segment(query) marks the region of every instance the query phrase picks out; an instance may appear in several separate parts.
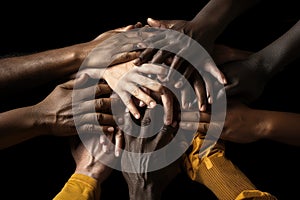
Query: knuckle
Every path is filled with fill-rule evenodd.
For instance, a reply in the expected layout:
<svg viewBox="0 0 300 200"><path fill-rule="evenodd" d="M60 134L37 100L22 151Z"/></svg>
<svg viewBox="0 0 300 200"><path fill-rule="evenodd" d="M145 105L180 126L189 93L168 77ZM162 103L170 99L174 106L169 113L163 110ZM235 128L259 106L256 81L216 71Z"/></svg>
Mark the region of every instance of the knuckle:
<svg viewBox="0 0 300 200"><path fill-rule="evenodd" d="M104 119L104 117L102 113L98 113L100 114L97 114L97 120L98 122L102 122Z"/></svg>
<svg viewBox="0 0 300 200"><path fill-rule="evenodd" d="M101 99L97 99L95 102L96 105L94 106L99 109L100 109L104 107L104 101L101 97Z"/></svg>

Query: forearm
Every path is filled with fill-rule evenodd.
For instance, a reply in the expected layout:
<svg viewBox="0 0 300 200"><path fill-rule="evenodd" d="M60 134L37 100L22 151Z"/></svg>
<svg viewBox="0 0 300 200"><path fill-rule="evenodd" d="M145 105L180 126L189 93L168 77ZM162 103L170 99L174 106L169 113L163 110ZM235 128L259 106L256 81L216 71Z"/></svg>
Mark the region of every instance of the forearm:
<svg viewBox="0 0 300 200"><path fill-rule="evenodd" d="M83 56L80 45L74 45L68 47L36 53L29 55L13 57L5 58L0 60L0 88L3 93L10 92L10 90L16 90L16 88L20 89L20 90L43 84L56 79L65 77L71 74L76 72L79 68L83 60Z"/></svg>
<svg viewBox="0 0 300 200"><path fill-rule="evenodd" d="M23 107L25 108L20 108L9 111L2 113L0 113L0 149L3 149L16 144L20 143L24 141L32 138L37 136L42 133L33 127L35 123L32 117L31 112L31 107Z"/></svg>
<svg viewBox="0 0 300 200"><path fill-rule="evenodd" d="M200 27L204 24L206 24L202 27L208 27L209 31L208 35L209 34L211 34L216 38L220 35L230 22L244 12L252 7L260 1L261 0L242 0L244 1L238 0L210 0L203 9L201 9L199 13L193 18L192 23Z"/></svg>
<svg viewBox="0 0 300 200"><path fill-rule="evenodd" d="M300 58L300 21L299 21L284 34L272 43L250 57L250 59L254 59L257 63L265 68L267 74L271 77L279 72L284 69L284 67L295 60Z"/></svg>
<svg viewBox="0 0 300 200"><path fill-rule="evenodd" d="M276 141L287 144L293 145L300 146L300 114L294 113L281 112L273 111L262 111L262 116L264 116L264 122L263 133L261 137L267 139Z"/></svg>

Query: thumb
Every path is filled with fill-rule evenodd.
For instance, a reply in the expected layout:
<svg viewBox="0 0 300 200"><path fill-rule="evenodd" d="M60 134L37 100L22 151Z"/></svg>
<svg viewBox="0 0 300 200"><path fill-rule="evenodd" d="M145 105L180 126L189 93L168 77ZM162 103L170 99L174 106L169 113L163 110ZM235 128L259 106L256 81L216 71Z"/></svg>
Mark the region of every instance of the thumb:
<svg viewBox="0 0 300 200"><path fill-rule="evenodd" d="M178 23L178 20L156 20L152 18L147 18L147 22L149 26L153 27L162 28L166 28L170 29L174 26L177 21Z"/></svg>

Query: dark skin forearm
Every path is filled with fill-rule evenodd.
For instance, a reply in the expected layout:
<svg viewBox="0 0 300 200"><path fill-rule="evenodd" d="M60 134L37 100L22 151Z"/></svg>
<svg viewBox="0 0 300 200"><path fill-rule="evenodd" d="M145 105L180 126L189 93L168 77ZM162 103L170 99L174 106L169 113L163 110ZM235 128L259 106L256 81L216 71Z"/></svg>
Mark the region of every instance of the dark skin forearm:
<svg viewBox="0 0 300 200"><path fill-rule="evenodd" d="M5 112L0 114L0 149L4 149L5 148L27 140L37 136L38 135L43 133L34 128L35 123L32 117L31 107L23 107L25 108L20 108Z"/></svg>
<svg viewBox="0 0 300 200"><path fill-rule="evenodd" d="M8 94L11 90L16 91L17 87L21 90L25 88L31 88L34 86L43 84L56 79L61 78L76 72L78 70L83 59L80 54L78 50L80 48L80 44L68 47L58 49L46 51L30 55L6 58L0 60L0 87L1 91Z"/></svg>
<svg viewBox="0 0 300 200"><path fill-rule="evenodd" d="M218 37L230 22L244 12L252 7L257 4L260 0L242 0L244 1L236 0L210 0L200 11L197 15L193 18L192 23L197 25L198 26L204 23L207 25L203 26L204 27L209 27L210 31L209 30L209 34L211 34L216 38Z"/></svg>
<svg viewBox="0 0 300 200"><path fill-rule="evenodd" d="M266 115L265 120L267 125L264 132L263 137L264 138L276 141L287 144L293 145L300 146L300 128L299 124L300 120L300 115L296 113L279 112L273 111L260 111Z"/></svg>
<svg viewBox="0 0 300 200"><path fill-rule="evenodd" d="M300 21L299 21L285 33L283 35L260 51L254 54L251 58L261 65L265 68L267 74L269 74L270 78L274 75L281 71L286 66L295 60L300 58Z"/></svg>

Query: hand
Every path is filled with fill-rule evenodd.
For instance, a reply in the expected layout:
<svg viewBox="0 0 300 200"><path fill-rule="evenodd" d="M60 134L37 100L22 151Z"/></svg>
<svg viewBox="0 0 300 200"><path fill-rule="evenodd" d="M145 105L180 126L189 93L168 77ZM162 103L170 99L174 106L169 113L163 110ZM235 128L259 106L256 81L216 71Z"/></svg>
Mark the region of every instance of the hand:
<svg viewBox="0 0 300 200"><path fill-rule="evenodd" d="M102 34L94 40L82 46L83 50L84 59L79 70L78 74L88 73L91 78L100 79L102 76L102 71L100 70L113 65L129 61L138 57L140 52L137 51L137 45L147 38L153 36L156 32L150 31L148 27L141 27L139 22L136 26L131 25L123 28L121 28L111 31L106 32Z"/></svg>
<svg viewBox="0 0 300 200"><path fill-rule="evenodd" d="M161 125L159 116L155 115L155 109L151 109L147 108L143 117L139 123L141 127L131 122L130 113L126 113L123 131L124 131L125 146L126 154L122 153L121 163L123 174L128 185L130 197L130 199L134 199L138 200L143 199L161 199L161 194L164 189L179 172L180 158L164 167L154 170L160 163L171 159L167 156L173 154L165 149L160 152L155 154L154 153L169 144L177 130L176 123L169 126L163 125L163 126L156 135L155 129Z"/></svg>
<svg viewBox="0 0 300 200"><path fill-rule="evenodd" d="M180 71L184 76L175 82L174 86L179 89L183 87L186 81L193 78L189 78L195 72L195 68L201 72L202 78L201 88L197 82L198 87L199 86L198 90L205 91L207 98L202 94L201 96L197 96L199 101L199 109L204 112L207 102L212 103L213 99L212 97L213 93L211 77L217 79L221 84L225 84L226 80L224 75L217 67L206 51L197 43L202 41L202 33L205 35L202 31L197 32L194 27L200 27L193 25L193 21L173 20L156 20L148 19L149 25L153 27L159 27L172 29L187 34L189 37L183 34L179 34L174 31L172 32L165 29L162 29L161 33L146 40L141 44L145 49L141 54L138 59L135 60L135 64L139 65L151 60L152 63L158 63L169 62L171 56L170 70L167 77L163 78L162 81L168 81L175 70ZM209 41L208 36L205 37L206 46L212 46L208 49L213 49L213 42L206 42ZM189 58L188 61L193 60L194 62L190 63L186 63L185 59ZM159 48L158 52L155 51Z"/></svg>
<svg viewBox="0 0 300 200"><path fill-rule="evenodd" d="M265 120L261 119L259 115L256 114L256 111L248 107L244 104L237 100L232 100L228 102L225 122L222 127L223 122L219 122L217 121L213 123L209 121L211 117L210 113L200 113L200 121L195 119L199 119L199 112L183 112L181 116L182 121L180 123L180 127L186 130L197 130L202 133L207 134L208 128L217 130L221 132L220 139L227 140L232 142L243 143L248 143L256 141L261 138L262 138L261 133L262 133L261 128L266 126L262 124Z"/></svg>
<svg viewBox="0 0 300 200"><path fill-rule="evenodd" d="M83 174L91 177L97 180L101 184L110 175L112 171L112 167L116 161L116 159L111 152L103 152L101 149L101 145L98 141L99 139L94 135L89 138L89 142L85 140L81 141L78 136L73 136L70 140L71 148L71 152L76 164L75 173ZM94 142L93 152L89 151L92 149L88 149L92 146L85 146L88 144L92 144L92 140L98 142ZM101 162L105 157L107 163L108 161L110 165L109 167ZM109 135L107 139L112 141L112 135Z"/></svg>
<svg viewBox="0 0 300 200"><path fill-rule="evenodd" d="M107 84L99 84L87 87L87 88L79 88L74 89L75 84L84 85L89 78L85 75L78 78L59 85L42 101L34 106L33 107L33 114L36 119L36 124L41 131L48 134L59 136L65 136L76 135L77 131L90 133L109 132L114 131L116 123L111 113L111 106L113 99L100 97L104 95L110 94L112 91ZM72 95L75 94L77 102L73 102Z"/></svg>
<svg viewBox="0 0 300 200"><path fill-rule="evenodd" d="M172 106L173 102L173 97L170 91L165 88L161 83L156 80L147 77L147 75L165 75L167 72L166 68L158 65L148 64L143 64L142 66L138 67L133 64L133 60L125 63L120 64L107 68L103 74L103 77L114 91L117 93L126 106L136 119L140 119L140 114L135 104L134 100L131 96L141 101L145 104L151 108L155 107L157 103L156 102L147 91L154 92L158 93L160 95L165 112L165 122L168 126L172 122L173 110Z"/></svg>
<svg viewBox="0 0 300 200"><path fill-rule="evenodd" d="M261 95L268 80L268 77L263 67L258 66L258 64L250 58L247 59L228 63L220 67L220 68L226 76L228 80L228 83L225 87L226 94L228 98L235 97L239 98L241 100L245 103L250 103L258 99L259 96ZM223 94L217 94L220 95L225 95Z"/></svg>

